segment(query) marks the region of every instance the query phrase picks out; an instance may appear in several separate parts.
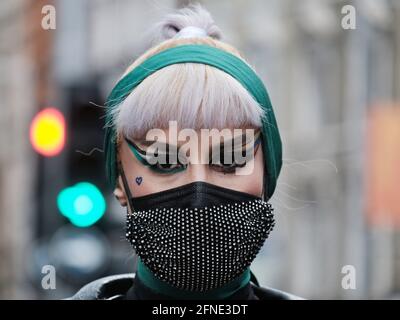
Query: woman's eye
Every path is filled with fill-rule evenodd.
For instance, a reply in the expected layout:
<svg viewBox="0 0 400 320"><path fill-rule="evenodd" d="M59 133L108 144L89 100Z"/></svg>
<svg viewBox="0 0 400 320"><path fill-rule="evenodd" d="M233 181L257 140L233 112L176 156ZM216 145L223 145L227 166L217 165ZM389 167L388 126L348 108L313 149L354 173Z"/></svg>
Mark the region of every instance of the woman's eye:
<svg viewBox="0 0 400 320"><path fill-rule="evenodd" d="M169 173L179 171L185 169L185 165L184 167L183 165L178 163L176 164L171 164L165 163L165 164L157 162L156 164L152 165L151 164L151 168L156 170L159 171Z"/></svg>
<svg viewBox="0 0 400 320"><path fill-rule="evenodd" d="M220 154L213 154L212 158L209 164L211 168L212 168L216 171L226 173L234 173L236 169L236 168L240 168L245 166L246 165L246 161L240 163L240 164L235 161L235 154L234 152L230 152L225 154L224 152L220 152ZM242 152L242 158L244 155L243 150Z"/></svg>
<svg viewBox="0 0 400 320"><path fill-rule="evenodd" d="M217 164L213 163L209 164L213 169L219 172L230 173L234 173L236 169L236 168L240 168L245 166L246 164L246 162L242 163L243 164L238 164L234 162L230 163L232 164L216 163Z"/></svg>
<svg viewBox="0 0 400 320"><path fill-rule="evenodd" d="M170 157L167 157L165 162L155 161L149 162L149 165L150 169L159 173L175 173L183 170L186 169L187 165L185 165L175 161L171 163L169 162Z"/></svg>

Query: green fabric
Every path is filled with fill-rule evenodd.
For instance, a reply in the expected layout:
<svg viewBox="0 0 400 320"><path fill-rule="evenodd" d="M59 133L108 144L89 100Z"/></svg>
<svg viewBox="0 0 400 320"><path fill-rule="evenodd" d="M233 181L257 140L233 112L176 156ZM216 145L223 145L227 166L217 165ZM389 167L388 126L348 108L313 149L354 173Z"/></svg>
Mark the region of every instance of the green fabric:
<svg viewBox="0 0 400 320"><path fill-rule="evenodd" d="M179 289L170 285L164 281L158 279L144 263L143 263L139 257L136 274L145 285L152 290L158 293L175 298L180 299L223 299L230 296L249 283L251 275L250 274L250 269L248 268L238 277L222 287L211 290L205 293L187 291Z"/></svg>
<svg viewBox="0 0 400 320"><path fill-rule="evenodd" d="M106 160L106 175L109 183L114 189L118 173L117 171L116 160L115 128L111 127L111 120L110 111L121 103L132 91L137 86L147 77L153 73L169 65L181 63L198 63L213 66L229 74L241 83L261 106L265 111L265 115L262 120L263 125L261 129L263 136L263 140L264 156L266 168L267 186L266 194L269 200L275 189L277 180L282 166L282 147L281 140L275 117L267 91L262 81L252 69L252 68L239 58L229 53L217 48L211 46L193 44L195 45L182 45L167 49L146 59L144 62L132 70L119 81L111 92L106 102L107 108L106 119L104 149Z"/></svg>

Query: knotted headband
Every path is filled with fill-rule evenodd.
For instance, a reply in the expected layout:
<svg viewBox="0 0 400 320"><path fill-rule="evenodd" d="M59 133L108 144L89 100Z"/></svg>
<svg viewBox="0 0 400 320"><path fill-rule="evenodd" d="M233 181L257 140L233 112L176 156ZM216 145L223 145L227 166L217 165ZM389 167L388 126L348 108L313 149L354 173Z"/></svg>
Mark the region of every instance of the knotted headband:
<svg viewBox="0 0 400 320"><path fill-rule="evenodd" d="M280 136L272 106L266 89L262 81L252 69L244 61L232 54L220 49L206 45L191 44L189 45L182 45L167 49L148 58L132 70L121 79L112 90L106 101L106 121L104 147L106 166L106 176L109 184L114 190L118 174L117 159L116 131L111 122L111 110L119 105L132 91L137 86L147 77L159 70L170 65L182 63L198 63L212 66L221 70L235 78L252 96L260 105L264 110L264 115L262 119L262 127L264 158L266 171L265 173L266 195L269 200L275 189L277 181L282 165L282 145Z"/></svg>

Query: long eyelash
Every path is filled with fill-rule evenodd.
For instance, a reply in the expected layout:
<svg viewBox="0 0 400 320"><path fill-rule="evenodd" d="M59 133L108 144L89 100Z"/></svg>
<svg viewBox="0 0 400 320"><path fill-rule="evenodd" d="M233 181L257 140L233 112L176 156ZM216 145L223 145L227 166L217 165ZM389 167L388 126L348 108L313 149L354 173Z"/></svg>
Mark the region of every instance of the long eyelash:
<svg viewBox="0 0 400 320"><path fill-rule="evenodd" d="M153 165L149 165L149 167L154 171L163 174L171 174L182 171L186 169L186 167L178 167L171 169L161 169L155 164Z"/></svg>
<svg viewBox="0 0 400 320"><path fill-rule="evenodd" d="M144 165L148 167L153 171L162 174L170 174L178 172L183 170L186 169L186 165L181 165L181 167L177 167L170 170L166 169L163 169L159 168L157 163L155 164L151 164L146 158L147 155L145 151L139 148L132 142L127 139L126 140L127 142L129 147L133 153L136 158Z"/></svg>
<svg viewBox="0 0 400 320"><path fill-rule="evenodd" d="M231 173L235 172L236 168L240 168L244 167L247 163L247 162L242 163L244 164L237 164L233 165L234 163L229 167L224 167L223 165L213 164L211 163L209 164L215 168L218 168L218 171L225 173ZM254 156L255 156L259 148L260 143L261 141L261 137L259 136L256 140L254 144Z"/></svg>

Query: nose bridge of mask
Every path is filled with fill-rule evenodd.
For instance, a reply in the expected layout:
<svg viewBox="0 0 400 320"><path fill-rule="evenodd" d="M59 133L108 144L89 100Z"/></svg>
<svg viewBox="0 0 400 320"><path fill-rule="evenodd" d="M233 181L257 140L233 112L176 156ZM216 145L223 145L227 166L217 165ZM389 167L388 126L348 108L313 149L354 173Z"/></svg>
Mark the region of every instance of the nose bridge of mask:
<svg viewBox="0 0 400 320"><path fill-rule="evenodd" d="M172 207L179 208L195 208L208 207L232 203L239 203L259 199L261 198L251 194L227 188L201 181L197 181L174 188L138 197L133 197L121 163L120 168L122 181L131 210L141 210L151 208L163 207L168 208Z"/></svg>
<svg viewBox="0 0 400 320"><path fill-rule="evenodd" d="M132 198L135 209L142 210L152 208L197 208L217 206L219 205L236 203L259 199L259 197L246 193L222 187L202 181L197 181L185 185L139 197Z"/></svg>

